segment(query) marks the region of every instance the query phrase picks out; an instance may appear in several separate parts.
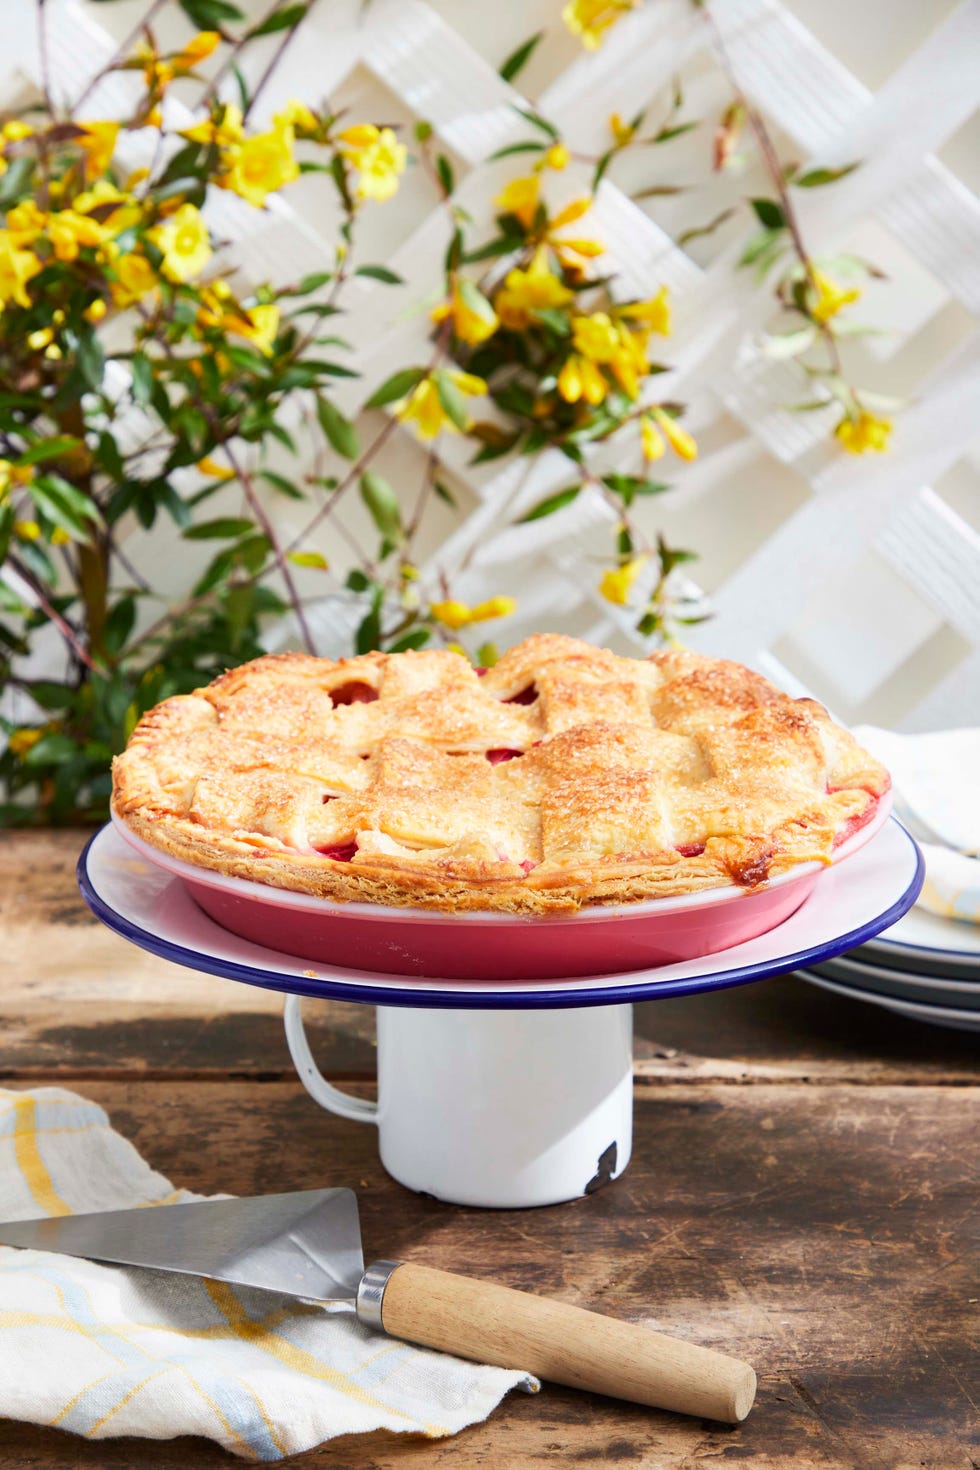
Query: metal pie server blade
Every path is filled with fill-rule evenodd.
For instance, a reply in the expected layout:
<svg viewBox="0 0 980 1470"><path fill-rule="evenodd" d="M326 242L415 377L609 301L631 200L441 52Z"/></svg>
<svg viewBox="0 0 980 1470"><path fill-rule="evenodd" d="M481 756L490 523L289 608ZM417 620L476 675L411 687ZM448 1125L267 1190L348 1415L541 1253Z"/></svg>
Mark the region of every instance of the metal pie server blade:
<svg viewBox="0 0 980 1470"><path fill-rule="evenodd" d="M738 1423L750 1410L756 1389L756 1375L747 1363L646 1328L497 1285L409 1263L381 1260L364 1269L356 1195L344 1188L199 1202L0 1224L0 1245L32 1248L111 1263L174 1271L331 1303L350 1303L361 1323L401 1339L503 1367L518 1367L552 1380L702 1417Z"/></svg>
<svg viewBox="0 0 980 1470"><path fill-rule="evenodd" d="M355 1301L364 1269L356 1195L350 1189L338 1188L123 1210L0 1224L0 1244L31 1248L110 1263L162 1269L324 1301Z"/></svg>

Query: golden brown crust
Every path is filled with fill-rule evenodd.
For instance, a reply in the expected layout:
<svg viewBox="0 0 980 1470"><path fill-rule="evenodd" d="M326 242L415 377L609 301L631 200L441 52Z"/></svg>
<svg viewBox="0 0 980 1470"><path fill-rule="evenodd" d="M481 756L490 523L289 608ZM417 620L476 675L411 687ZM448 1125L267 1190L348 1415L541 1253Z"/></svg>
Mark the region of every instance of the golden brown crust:
<svg viewBox="0 0 980 1470"><path fill-rule="evenodd" d="M336 662L298 654L268 656L234 669L192 695L171 698L145 714L113 769L115 811L138 836L171 855L209 869L339 901L537 914L700 891L734 883L750 888L808 859L829 861L834 844L889 787L888 773L813 700L792 700L759 675L734 663L680 651L663 651L644 661L628 659L560 635L537 635L508 651L482 679L461 656L448 652L375 653Z"/></svg>

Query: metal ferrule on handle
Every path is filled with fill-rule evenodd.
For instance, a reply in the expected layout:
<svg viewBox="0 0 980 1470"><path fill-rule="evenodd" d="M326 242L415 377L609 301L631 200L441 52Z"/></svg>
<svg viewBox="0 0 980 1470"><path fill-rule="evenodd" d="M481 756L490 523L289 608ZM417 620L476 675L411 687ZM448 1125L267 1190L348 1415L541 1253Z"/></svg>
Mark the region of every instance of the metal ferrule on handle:
<svg viewBox="0 0 980 1470"><path fill-rule="evenodd" d="M408 1263L381 1261L372 1265L362 1278L356 1299L359 1320L397 1338L497 1366L523 1369L551 1381L681 1413L737 1424L747 1416L755 1397L756 1375L750 1365L721 1353L626 1322L494 1284Z"/></svg>

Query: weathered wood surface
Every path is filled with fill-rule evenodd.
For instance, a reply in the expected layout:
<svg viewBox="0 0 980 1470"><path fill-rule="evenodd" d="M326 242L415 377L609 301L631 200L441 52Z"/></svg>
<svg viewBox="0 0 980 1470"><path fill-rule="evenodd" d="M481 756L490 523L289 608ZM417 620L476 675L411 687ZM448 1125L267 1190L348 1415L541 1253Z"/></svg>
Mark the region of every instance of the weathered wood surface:
<svg viewBox="0 0 980 1470"><path fill-rule="evenodd" d="M760 1399L746 1424L733 1431L550 1386L535 1398L512 1394L487 1423L440 1442L379 1435L333 1442L302 1457L303 1466L364 1470L447 1464L513 1470L549 1465L638 1465L677 1470L714 1460L793 1470L970 1470L978 1464L976 1211L980 1075L974 1038L914 1025L870 1007L838 1000L791 978L637 1008L636 1142L630 1170L613 1186L576 1204L525 1212L482 1212L439 1205L402 1190L380 1170L373 1130L321 1113L292 1080L276 995L172 967L125 944L89 918L73 886L78 834L0 835L0 1081L13 1087L57 1080L100 1102L153 1164L190 1189L239 1193L350 1183L360 1193L366 1253L398 1255L556 1295L747 1357L760 1369ZM0 1465L10 1468L230 1466L234 1460L207 1442L81 1441L52 1429L0 1422ZM373 1018L366 1008L327 1002L311 1009L313 1042L325 1070L361 1090L373 1077Z"/></svg>
<svg viewBox="0 0 980 1470"><path fill-rule="evenodd" d="M497 1470L558 1463L684 1467L715 1458L758 1466L969 1469L975 1410L969 1398L977 1290L971 1262L980 1089L771 1085L744 1087L668 1084L638 1091L635 1158L621 1182L575 1204L523 1212L488 1212L448 1207L404 1191L382 1173L368 1128L317 1111L295 1083L169 1082L87 1083L86 1095L101 1103L152 1164L191 1189L248 1193L331 1184L351 1184L360 1195L366 1254L411 1258L452 1270L469 1271L654 1326L748 1358L760 1370L761 1394L747 1422L734 1431L547 1386L534 1400L511 1394L489 1421L443 1443L372 1436L322 1448L303 1459L303 1465L379 1470L405 1465L491 1465ZM205 1444L80 1443L55 1431L3 1425L4 1466L207 1466L231 1462Z"/></svg>
<svg viewBox="0 0 980 1470"><path fill-rule="evenodd" d="M84 838L75 832L0 833L0 1075L72 1078L140 1075L190 1078L231 1073L272 1078L293 1075L280 1026L280 995L183 969L135 948L106 929L90 915L75 886L74 865ZM975 1036L926 1027L865 1004L841 1000L789 976L727 991L648 1002L636 1007L636 1075L645 1079L722 1081L797 1080L964 1083L980 1079ZM368 1008L327 1000L307 1007L317 1057L337 1081L373 1070L373 1016Z"/></svg>

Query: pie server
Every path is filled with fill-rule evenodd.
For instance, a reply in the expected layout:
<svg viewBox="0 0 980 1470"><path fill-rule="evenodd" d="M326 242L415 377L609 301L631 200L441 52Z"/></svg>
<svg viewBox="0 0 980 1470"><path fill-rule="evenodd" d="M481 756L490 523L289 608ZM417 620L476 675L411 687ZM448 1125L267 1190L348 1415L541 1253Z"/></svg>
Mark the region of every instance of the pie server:
<svg viewBox="0 0 980 1470"><path fill-rule="evenodd" d="M732 1423L744 1420L753 1403L757 1377L749 1364L700 1346L566 1304L416 1264L381 1260L364 1269L356 1195L349 1189L337 1188L78 1215L0 1224L0 1243L107 1262L173 1271L326 1303L348 1303L364 1325L404 1340L489 1364L527 1370L545 1379L683 1413Z"/></svg>

